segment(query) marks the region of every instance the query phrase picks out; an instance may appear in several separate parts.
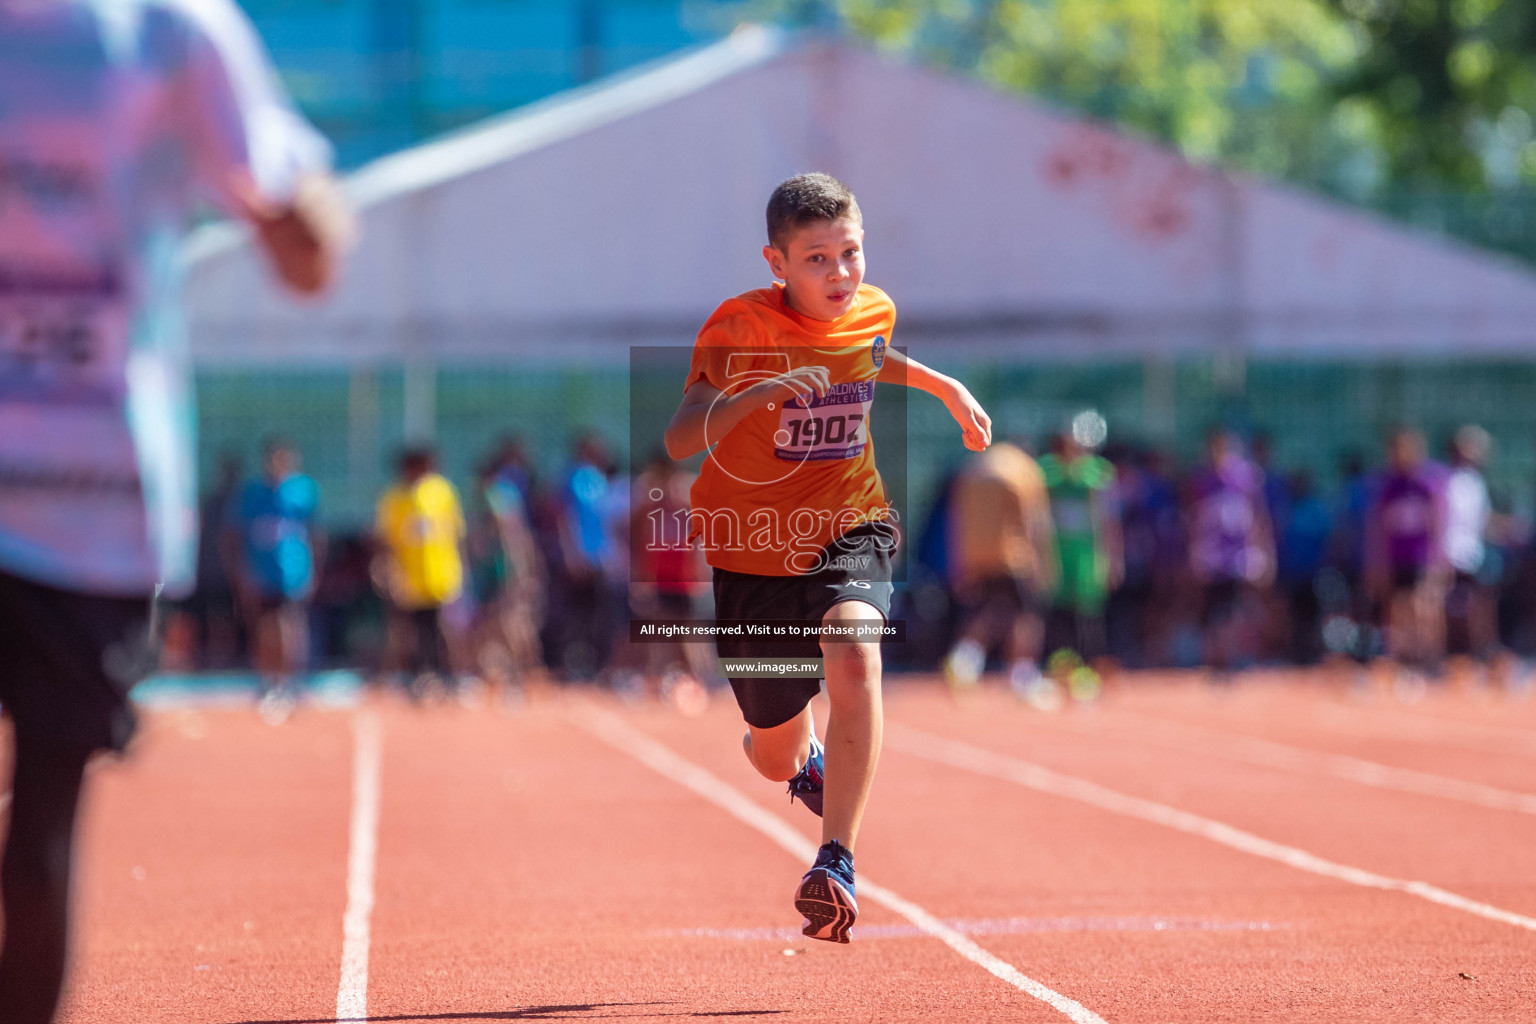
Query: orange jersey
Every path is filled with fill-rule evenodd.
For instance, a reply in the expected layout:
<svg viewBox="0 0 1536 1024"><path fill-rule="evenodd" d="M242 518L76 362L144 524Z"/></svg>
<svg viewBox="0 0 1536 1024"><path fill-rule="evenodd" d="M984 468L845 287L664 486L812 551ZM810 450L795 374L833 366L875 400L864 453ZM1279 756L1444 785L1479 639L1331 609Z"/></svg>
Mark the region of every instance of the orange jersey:
<svg viewBox="0 0 1536 1024"><path fill-rule="evenodd" d="M888 501L875 463L869 425L876 380L884 363L895 318L894 304L880 289L861 284L852 310L836 321L819 321L799 315L785 304L782 283L727 300L712 314L697 337L687 384L703 380L729 396L761 380L804 366L825 366L833 387L807 406L786 392L769 407L752 412L723 437L705 431L710 450L691 489L690 539L699 538L710 566L766 576L799 575L819 568L814 557L830 542L859 523L888 517Z"/></svg>

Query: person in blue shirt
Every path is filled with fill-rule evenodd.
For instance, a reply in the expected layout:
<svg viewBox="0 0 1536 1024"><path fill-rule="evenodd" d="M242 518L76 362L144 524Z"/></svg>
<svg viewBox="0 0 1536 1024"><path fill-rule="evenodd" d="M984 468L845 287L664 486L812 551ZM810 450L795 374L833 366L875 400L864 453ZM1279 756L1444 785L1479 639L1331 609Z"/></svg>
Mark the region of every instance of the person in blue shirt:
<svg viewBox="0 0 1536 1024"><path fill-rule="evenodd" d="M315 523L319 489L313 479L299 472L299 455L285 439L270 439L263 448L263 476L248 483L238 495L238 506L229 518L238 534L237 581L253 644L253 658L262 686L262 711L271 718L281 719L291 707L294 680L308 664L308 607L316 582L318 536Z"/></svg>
<svg viewBox="0 0 1536 1024"><path fill-rule="evenodd" d="M566 622L559 643L561 670L572 678L589 678L607 663L611 651L615 596L612 583L614 562L620 553L610 526L610 472L613 464L603 443L594 435L581 435L574 444L572 460L559 490L559 579L562 598L556 620Z"/></svg>

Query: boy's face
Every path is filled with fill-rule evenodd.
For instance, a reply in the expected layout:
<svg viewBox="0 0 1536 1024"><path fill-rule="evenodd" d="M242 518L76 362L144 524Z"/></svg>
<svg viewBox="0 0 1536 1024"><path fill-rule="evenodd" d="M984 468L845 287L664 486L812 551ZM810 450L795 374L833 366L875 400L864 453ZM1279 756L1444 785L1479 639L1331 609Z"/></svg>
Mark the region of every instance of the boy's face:
<svg viewBox="0 0 1536 1024"><path fill-rule="evenodd" d="M763 251L774 275L786 283L786 302L795 311L814 319L828 321L837 319L852 310L864 274L863 231L860 221L846 217L831 221L814 221L796 228L787 239L784 250L769 244Z"/></svg>

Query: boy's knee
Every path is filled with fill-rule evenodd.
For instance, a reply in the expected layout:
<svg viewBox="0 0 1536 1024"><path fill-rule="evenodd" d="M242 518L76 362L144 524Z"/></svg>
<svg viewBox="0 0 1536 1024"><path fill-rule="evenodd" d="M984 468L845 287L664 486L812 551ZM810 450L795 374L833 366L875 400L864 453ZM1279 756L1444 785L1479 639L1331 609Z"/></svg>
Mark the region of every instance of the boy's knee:
<svg viewBox="0 0 1536 1024"><path fill-rule="evenodd" d="M853 686L866 689L879 685L881 666L880 648L878 644L857 642L837 643L830 642L823 645L823 654L829 697L835 689Z"/></svg>
<svg viewBox="0 0 1536 1024"><path fill-rule="evenodd" d="M750 730L743 738L743 745L754 768L766 778L772 781L786 781L794 777L803 766L806 753L799 742L775 742L766 736L755 736Z"/></svg>
<svg viewBox="0 0 1536 1024"><path fill-rule="evenodd" d="M880 643L839 643L829 642L822 645L822 661L829 679L834 676L867 676L873 672L879 677L880 671Z"/></svg>
<svg viewBox="0 0 1536 1024"><path fill-rule="evenodd" d="M845 681L851 684L878 684L881 665L880 646L879 641L823 640L821 645L830 697L832 689ZM832 606L821 619L824 625L855 627L861 623L884 623L884 616L875 606L861 601L845 601Z"/></svg>

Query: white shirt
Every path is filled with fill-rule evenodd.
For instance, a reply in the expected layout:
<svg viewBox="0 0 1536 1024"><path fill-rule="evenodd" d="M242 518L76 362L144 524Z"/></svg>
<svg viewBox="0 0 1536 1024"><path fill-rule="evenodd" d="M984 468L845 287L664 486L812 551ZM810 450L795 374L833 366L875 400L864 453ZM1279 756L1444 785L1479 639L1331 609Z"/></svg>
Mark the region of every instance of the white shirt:
<svg viewBox="0 0 1536 1024"><path fill-rule="evenodd" d="M1448 478L1446 488L1447 513L1444 544L1447 559L1456 570L1473 575L1481 568L1485 555L1484 536L1491 511L1490 499L1485 481L1478 470L1468 465L1452 470Z"/></svg>
<svg viewBox="0 0 1536 1024"><path fill-rule="evenodd" d="M329 163L329 146L288 104L250 22L231 0L0 0L0 569L50 585L99 593L145 593L161 582L174 594L191 585L195 560L196 512L189 360L178 314L178 242L200 197L236 213L232 184L242 177L270 200L286 200L302 173Z"/></svg>

